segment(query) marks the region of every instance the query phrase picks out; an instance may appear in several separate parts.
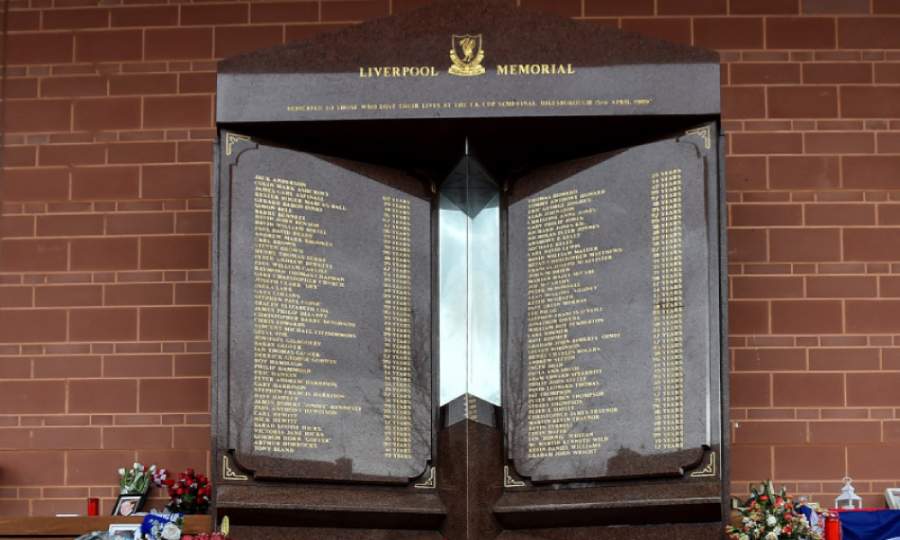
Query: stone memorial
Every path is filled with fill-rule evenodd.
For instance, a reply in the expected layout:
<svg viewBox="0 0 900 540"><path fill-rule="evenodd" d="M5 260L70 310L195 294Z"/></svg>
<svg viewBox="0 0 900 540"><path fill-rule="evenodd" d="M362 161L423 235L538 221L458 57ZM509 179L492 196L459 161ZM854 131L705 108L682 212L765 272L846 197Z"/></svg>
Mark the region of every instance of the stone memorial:
<svg viewBox="0 0 900 540"><path fill-rule="evenodd" d="M718 58L714 53L521 9L501 0L438 1L422 8L296 43L229 58L220 64L218 80L214 295L214 510L217 520L228 515L236 537L341 539L720 538L726 511L728 461L723 212Z"/></svg>

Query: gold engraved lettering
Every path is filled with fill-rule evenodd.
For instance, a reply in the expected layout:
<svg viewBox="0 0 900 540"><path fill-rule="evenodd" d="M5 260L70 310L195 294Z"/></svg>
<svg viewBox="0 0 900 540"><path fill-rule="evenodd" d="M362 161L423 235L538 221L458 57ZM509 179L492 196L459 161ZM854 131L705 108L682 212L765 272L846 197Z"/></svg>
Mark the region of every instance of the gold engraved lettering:
<svg viewBox="0 0 900 540"><path fill-rule="evenodd" d="M684 331L682 199L682 169L671 169L653 173L650 178L651 192L651 248L653 304L652 352L653 368L652 404L654 415L653 437L657 449L674 450L684 448Z"/></svg>
<svg viewBox="0 0 900 540"><path fill-rule="evenodd" d="M412 459L412 380L412 320L411 205L409 200L396 197L383 196L383 291L384 347L382 357L384 377L384 456L390 459Z"/></svg>
<svg viewBox="0 0 900 540"><path fill-rule="evenodd" d="M362 407L349 402L339 385L322 374L323 369L337 365L338 361L325 355L322 350L323 340L356 340L356 322L334 318L329 308L311 297L307 291L329 288L340 289L345 287L345 278L338 273L328 254L334 246L320 218L326 214L341 214L347 211L342 204L335 202L327 191L310 186L307 182L260 175L256 175L254 191L254 248L253 263L254 285L253 323L254 333L253 392L253 450L288 456L301 449L316 449L331 442L331 437L320 424L323 417L361 414Z"/></svg>
<svg viewBox="0 0 900 540"><path fill-rule="evenodd" d="M596 454L608 440L608 436L586 428L606 415L618 413L618 408L604 406L596 400L605 394L601 387L602 368L580 366L579 359L587 355L594 355L602 349L601 339L619 339L621 332L600 332L606 324L603 308L588 302L597 289L594 278L604 263L611 261L624 251L620 247L605 248L584 243L582 235L600 228L588 218L598 211L597 201L607 194L603 189L586 192L570 190L529 200L527 214L527 328L526 345L528 429L527 427L528 458L540 458ZM571 334L572 330L585 328L590 331Z"/></svg>

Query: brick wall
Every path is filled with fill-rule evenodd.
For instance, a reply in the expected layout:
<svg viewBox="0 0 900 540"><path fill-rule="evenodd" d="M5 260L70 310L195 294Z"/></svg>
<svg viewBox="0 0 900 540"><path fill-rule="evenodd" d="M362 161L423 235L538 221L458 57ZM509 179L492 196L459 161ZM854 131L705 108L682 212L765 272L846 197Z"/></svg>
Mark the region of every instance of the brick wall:
<svg viewBox="0 0 900 540"><path fill-rule="evenodd" d="M196 3L160 0L9 0L3 47L5 62L0 242L0 516L84 510L86 496L102 496L106 513L114 497L115 468L137 459L174 468L208 468L209 402L210 175L215 58L296 39L413 6L414 0ZM723 108L729 146L730 257L734 491L743 494L749 481L771 478L826 502L838 492L840 477L850 474L869 504L880 505L884 486L900 484L900 186L900 0L520 0L525 5L722 51Z"/></svg>

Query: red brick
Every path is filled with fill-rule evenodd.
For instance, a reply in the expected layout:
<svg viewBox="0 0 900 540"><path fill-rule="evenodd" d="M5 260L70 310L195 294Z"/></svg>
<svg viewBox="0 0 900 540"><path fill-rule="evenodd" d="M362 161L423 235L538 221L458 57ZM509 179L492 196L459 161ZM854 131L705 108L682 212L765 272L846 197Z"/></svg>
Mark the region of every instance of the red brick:
<svg viewBox="0 0 900 540"><path fill-rule="evenodd" d="M114 75L110 77L109 84L110 95L138 95L161 94L171 94L177 92L177 75L165 73L142 73L138 74L128 74ZM145 109L147 105L147 100L145 100Z"/></svg>
<svg viewBox="0 0 900 540"><path fill-rule="evenodd" d="M663 15L713 15L726 13L726 0L659 0L657 4L658 6L658 14Z"/></svg>
<svg viewBox="0 0 900 540"><path fill-rule="evenodd" d="M78 341L102 341L135 340L137 332L137 312L133 309L103 308L95 309L75 309L70 312L69 329L70 340Z"/></svg>
<svg viewBox="0 0 900 540"><path fill-rule="evenodd" d="M38 88L37 79L33 78L13 78L11 79L7 79L6 88L2 90L9 99L37 98L38 93Z"/></svg>
<svg viewBox="0 0 900 540"><path fill-rule="evenodd" d="M215 4L183 5L181 8L181 25L213 25L236 24L244 23L248 22L248 6L242 3L240 4Z"/></svg>
<svg viewBox="0 0 900 540"><path fill-rule="evenodd" d="M301 2L275 2L255 3L250 5L250 22L255 23L312 22L318 20L318 7L317 2L309 1L303 1Z"/></svg>
<svg viewBox="0 0 900 540"><path fill-rule="evenodd" d="M15 201L35 201L64 200L68 198L68 191L69 175L67 169L42 169L7 169L3 171L3 181L0 185L0 199L6 202Z"/></svg>
<svg viewBox="0 0 900 540"><path fill-rule="evenodd" d="M7 61L9 65L30 64L44 64L67 63L73 61L73 35L68 32L63 33L37 32L35 33L12 33L8 35L7 49Z"/></svg>
<svg viewBox="0 0 900 540"><path fill-rule="evenodd" d="M884 441L888 443L900 443L900 421L886 421L883 426L884 434Z"/></svg>
<svg viewBox="0 0 900 540"><path fill-rule="evenodd" d="M183 73L179 75L179 93L183 94L194 93L204 93L211 94L216 92L216 73L210 72L208 73Z"/></svg>
<svg viewBox="0 0 900 540"><path fill-rule="evenodd" d="M732 292L735 298L796 298L803 297L803 279L799 277L765 276L733 276L732 281Z"/></svg>
<svg viewBox="0 0 900 540"><path fill-rule="evenodd" d="M770 447L736 445L731 450L731 479L734 481L748 481L757 482L762 478L768 478L772 477L772 469L771 452Z"/></svg>
<svg viewBox="0 0 900 540"><path fill-rule="evenodd" d="M165 305L172 304L173 296L173 292L172 285L167 283L161 283L157 284L111 284L106 286L106 305Z"/></svg>
<svg viewBox="0 0 900 540"><path fill-rule="evenodd" d="M769 234L770 246L770 260L774 262L801 262L834 261L841 260L841 238L839 229L815 229L788 228L784 229L771 229Z"/></svg>
<svg viewBox="0 0 900 540"><path fill-rule="evenodd" d="M57 77L41 79L40 90L42 97L70 97L103 96L107 94L107 79L103 76L85 76Z"/></svg>
<svg viewBox="0 0 900 540"><path fill-rule="evenodd" d="M208 164L196 165L160 165L144 166L142 197L149 199L161 199L200 197L209 196L210 192L210 168Z"/></svg>
<svg viewBox="0 0 900 540"><path fill-rule="evenodd" d="M41 145L39 155L41 165L62 165L66 166L100 164L105 161L106 151L104 146L99 144L55 144L53 145Z"/></svg>
<svg viewBox="0 0 900 540"><path fill-rule="evenodd" d="M900 14L900 3L896 0L873 0L873 12L877 14Z"/></svg>
<svg viewBox="0 0 900 540"><path fill-rule="evenodd" d="M66 454L58 451L19 451L0 451L0 460L3 464L3 486L26 486L59 485L64 484L66 477ZM13 501L4 501L4 507L8 502L12 505Z"/></svg>
<svg viewBox="0 0 900 540"><path fill-rule="evenodd" d="M871 87L851 86L841 88L841 105L843 117L866 118L900 117L900 87Z"/></svg>
<svg viewBox="0 0 900 540"><path fill-rule="evenodd" d="M34 236L34 216L13 216L9 215L5 216L0 215L0 229L4 238L25 237L30 237Z"/></svg>
<svg viewBox="0 0 900 540"><path fill-rule="evenodd" d="M145 237L141 238L141 268L148 269L175 269L208 268L209 254L209 236L175 236Z"/></svg>
<svg viewBox="0 0 900 540"><path fill-rule="evenodd" d="M892 261L897 259L897 251L900 247L900 228L885 228L881 229L871 228L855 228L843 230L844 254L844 260L851 261Z"/></svg>
<svg viewBox="0 0 900 540"><path fill-rule="evenodd" d="M848 49L871 49L900 48L900 17L848 17L838 19L838 42L841 48Z"/></svg>
<svg viewBox="0 0 900 540"><path fill-rule="evenodd" d="M752 407L757 406L766 407L771 405L770 386L770 378L768 374L752 374L744 373L738 374L732 373L730 376L730 402L732 407Z"/></svg>
<svg viewBox="0 0 900 540"><path fill-rule="evenodd" d="M103 216L98 214L58 214L52 215L37 216L37 227L36 231L38 236L72 236L99 235L103 233Z"/></svg>
<svg viewBox="0 0 900 540"><path fill-rule="evenodd" d="M731 66L731 84L788 84L792 83L797 84L801 83L800 69L800 65L796 63L736 63Z"/></svg>
<svg viewBox="0 0 900 540"><path fill-rule="evenodd" d="M7 146L5 149L5 165L8 167L14 167L33 166L36 162L36 148L31 146Z"/></svg>
<svg viewBox="0 0 900 540"><path fill-rule="evenodd" d="M890 189L900 187L900 156L847 156L843 158L843 165L844 187L854 189Z"/></svg>
<svg viewBox="0 0 900 540"><path fill-rule="evenodd" d="M723 87L721 90L721 106L723 118L728 119L757 118L765 118L766 114L766 97L762 87Z"/></svg>
<svg viewBox="0 0 900 540"><path fill-rule="evenodd" d="M736 133L731 135L731 145L730 149L732 154L798 154L803 152L803 136L799 133Z"/></svg>
<svg viewBox="0 0 900 540"><path fill-rule="evenodd" d="M111 25L114 27L123 27L174 26L178 24L178 6L172 5L170 6L148 6L116 7L111 10Z"/></svg>
<svg viewBox="0 0 900 540"><path fill-rule="evenodd" d="M821 132L817 133L805 133L806 153L815 154L843 154L866 153L873 153L875 149L874 138L873 134L869 133L836 133Z"/></svg>
<svg viewBox="0 0 900 540"><path fill-rule="evenodd" d="M7 133L30 132L69 131L71 115L71 103L66 100L16 100L6 107L5 129Z"/></svg>
<svg viewBox="0 0 900 540"><path fill-rule="evenodd" d="M732 262L764 261L768 260L767 251L767 242L766 231L762 229L730 229L728 232L728 259Z"/></svg>
<svg viewBox="0 0 900 540"><path fill-rule="evenodd" d="M108 427L103 429L103 449L125 449L129 450L146 449L167 449L172 448L172 427L153 427L143 426L141 427Z"/></svg>
<svg viewBox="0 0 900 540"><path fill-rule="evenodd" d="M803 66L803 79L805 84L826 84L849 83L872 83L872 69L871 64L865 63L851 63L843 62L841 63L808 63Z"/></svg>
<svg viewBox="0 0 900 540"><path fill-rule="evenodd" d="M810 14L843 14L864 13L868 14L870 9L869 0L802 0L802 7L803 13Z"/></svg>
<svg viewBox="0 0 900 540"><path fill-rule="evenodd" d="M163 28L159 29L146 29L146 51L145 55L147 60L207 59L212 57L213 47L213 33L211 28Z"/></svg>
<svg viewBox="0 0 900 540"><path fill-rule="evenodd" d="M145 412L167 412L208 411L208 401L209 381L205 378L178 378L174 379L145 379L140 382L140 411Z"/></svg>
<svg viewBox="0 0 900 540"><path fill-rule="evenodd" d="M140 337L141 341L202 340L208 339L208 309L204 307L178 307L142 308L140 320Z"/></svg>
<svg viewBox="0 0 900 540"><path fill-rule="evenodd" d="M34 378L95 378L101 376L101 360L99 356L50 356L34 358ZM62 417L69 419L74 417Z"/></svg>
<svg viewBox="0 0 900 540"><path fill-rule="evenodd" d="M678 43L690 44L692 39L691 33L690 20L682 18L655 18L630 18L622 19L622 29L629 32L633 32L645 35L650 37ZM628 2L639 7L639 2Z"/></svg>
<svg viewBox="0 0 900 540"><path fill-rule="evenodd" d="M201 471L205 471L207 466L207 460L208 450L139 450L137 453L137 459L143 463L165 463L172 471L182 471L188 468L192 468Z"/></svg>
<svg viewBox="0 0 900 540"><path fill-rule="evenodd" d="M207 96L174 96L170 97L147 97L144 101L144 128L199 127L209 127L211 123L211 98Z"/></svg>
<svg viewBox="0 0 900 540"><path fill-rule="evenodd" d="M794 301L778 300L772 302L772 328L774 334L800 334L841 333L843 329L841 302L828 300L800 300Z"/></svg>
<svg viewBox="0 0 900 540"><path fill-rule="evenodd" d="M770 160L770 184L773 189L827 189L840 187L839 164L838 158L833 156L772 156Z"/></svg>
<svg viewBox="0 0 900 540"><path fill-rule="evenodd" d="M80 32L75 35L75 59L79 62L103 62L141 60L143 53L143 36L141 30L107 30L105 31L92 31Z"/></svg>
<svg viewBox="0 0 900 540"><path fill-rule="evenodd" d="M858 297L873 297L877 295L877 284L874 277L851 276L809 276L807 280L807 296L811 298L835 298Z"/></svg>
<svg viewBox="0 0 900 540"><path fill-rule="evenodd" d="M92 486L101 485L118 485L117 467L126 466L134 460L134 451L103 451L93 450L91 451L75 451L67 453L67 485L88 485Z"/></svg>
<svg viewBox="0 0 900 540"><path fill-rule="evenodd" d="M900 329L900 300L849 300L846 303L846 320L847 332L856 333L897 333Z"/></svg>
<svg viewBox="0 0 900 540"><path fill-rule="evenodd" d="M282 44L282 30L280 26L235 26L233 27L221 27L216 29L215 38L215 56L221 58ZM330 4L326 3L323 7L323 11Z"/></svg>
<svg viewBox="0 0 900 540"><path fill-rule="evenodd" d="M298 41L302 41L310 39L320 34L332 33L353 25L348 23L328 23L330 24L300 25L287 26L285 30L286 36L286 42Z"/></svg>
<svg viewBox="0 0 900 540"><path fill-rule="evenodd" d="M72 174L72 199L78 199L101 200L106 199L119 200L139 197L139 168L133 167L114 166L116 167L109 167L75 168Z"/></svg>
<svg viewBox="0 0 900 540"><path fill-rule="evenodd" d="M881 153L895 153L900 154L900 133L882 132L884 133L878 133L878 151Z"/></svg>
<svg viewBox="0 0 900 540"><path fill-rule="evenodd" d="M321 21L357 21L366 20L387 15L389 6L387 0L341 0L335 1L323 2L321 6ZM535 8L546 7L546 3L539 6L525 2L522 7ZM564 6L573 5L570 0L560 3ZM565 16L575 16L571 7ZM558 12L559 8L555 8L553 12ZM556 2L552 2L551 7L555 6ZM580 14L580 4L577 12Z"/></svg>
<svg viewBox="0 0 900 540"><path fill-rule="evenodd" d="M798 5L798 0L730 0L730 13L739 15L766 14L796 14L799 12Z"/></svg>
<svg viewBox="0 0 900 540"><path fill-rule="evenodd" d="M127 142L125 143L113 143L108 146L108 158L110 163L133 163L137 164L150 163L165 163L175 161L175 144L168 142Z"/></svg>
<svg viewBox="0 0 900 540"><path fill-rule="evenodd" d="M774 469L776 478L787 480L819 480L823 478L842 478L845 474L844 449L840 447L828 446L798 446L794 447L774 447Z"/></svg>
<svg viewBox="0 0 900 540"><path fill-rule="evenodd" d="M835 87L819 86L776 86L768 88L768 109L770 118L827 118L836 117L838 112L837 103L837 93Z"/></svg>
<svg viewBox="0 0 900 540"><path fill-rule="evenodd" d="M74 380L69 382L69 412L104 413L136 412L137 392L137 381L133 380L105 379L95 380Z"/></svg>
<svg viewBox="0 0 900 540"><path fill-rule="evenodd" d="M703 47L719 49L756 49L763 48L763 28L762 19L754 18L742 18L713 17L709 18L694 18L694 37L695 45Z"/></svg>
<svg viewBox="0 0 900 540"><path fill-rule="evenodd" d="M878 349L870 348L828 348L824 349L810 349L810 370L844 371L849 370L876 370L880 368L880 353Z"/></svg>
<svg viewBox="0 0 900 540"><path fill-rule="evenodd" d="M183 234L196 233L211 233L212 225L212 218L210 212L185 212L177 214L176 223L176 232Z"/></svg>
<svg viewBox="0 0 900 540"><path fill-rule="evenodd" d="M811 204L806 206L805 211L806 224L811 225L875 225L875 209L873 205L853 204Z"/></svg>
<svg viewBox="0 0 900 540"><path fill-rule="evenodd" d="M113 235L134 234L164 234L173 232L173 215L170 213L148 213L142 212L140 213L123 213L111 214L106 216L106 228L107 234Z"/></svg>
<svg viewBox="0 0 900 540"><path fill-rule="evenodd" d="M210 444L211 437L210 428L207 426L191 426L187 427L174 427L174 448L191 449L203 448Z"/></svg>
<svg viewBox="0 0 900 540"><path fill-rule="evenodd" d="M4 286L0 288L0 307L32 307L33 288L29 286ZM2 377L2 370L0 370L0 377Z"/></svg>
<svg viewBox="0 0 900 540"><path fill-rule="evenodd" d="M767 184L766 157L741 157L727 156L726 162L727 189L730 191L737 190L764 190Z"/></svg>
<svg viewBox="0 0 900 540"><path fill-rule="evenodd" d="M65 240L45 240L0 240L0 251L3 255L0 259L0 271L9 272L36 271L56 271L67 270L67 248Z"/></svg>
<svg viewBox="0 0 900 540"><path fill-rule="evenodd" d="M71 270L119 270L136 269L138 260L138 242L136 238L97 238L93 239L71 239Z"/></svg>
<svg viewBox="0 0 900 540"><path fill-rule="evenodd" d="M175 376L209 376L211 371L211 362L210 355L206 354L189 354L185 355L175 355Z"/></svg>
<svg viewBox="0 0 900 540"><path fill-rule="evenodd" d="M40 307L69 306L99 306L102 302L102 288L98 285L55 285L51 286L40 286L35 288L35 306Z"/></svg>
<svg viewBox="0 0 900 540"><path fill-rule="evenodd" d="M768 303L759 301L731 301L729 304L729 320L730 332L733 334L765 334L769 333L768 327L769 323Z"/></svg>
<svg viewBox="0 0 900 540"><path fill-rule="evenodd" d="M879 278L880 284L880 296L885 297L900 297L900 276L882 276Z"/></svg>
<svg viewBox="0 0 900 540"><path fill-rule="evenodd" d="M104 28L109 26L109 12L105 9L56 9L43 11L43 25L44 29L73 29L96 28Z"/></svg>
<svg viewBox="0 0 900 540"><path fill-rule="evenodd" d="M806 373L782 373L773 376L773 402L774 406L797 407L824 406L844 406L844 383L842 374Z"/></svg>
<svg viewBox="0 0 900 540"><path fill-rule="evenodd" d="M792 371L805 370L806 366L805 350L797 348L793 349L783 348L757 348L753 349L735 349L735 371Z"/></svg>
<svg viewBox="0 0 900 540"><path fill-rule="evenodd" d="M740 423L735 430L734 444L801 444L806 442L806 424L802 422L757 422L749 421Z"/></svg>
<svg viewBox="0 0 900 540"><path fill-rule="evenodd" d="M140 98L127 97L125 98L109 98L82 100L76 102L74 106L74 129L91 131L98 130L140 128L141 105Z"/></svg>
<svg viewBox="0 0 900 540"><path fill-rule="evenodd" d="M168 355L116 355L105 357L103 361L104 374L108 377L167 377L172 375L172 358Z"/></svg>
<svg viewBox="0 0 900 540"><path fill-rule="evenodd" d="M875 82L881 84L886 83L895 84L900 83L900 63L876 63L874 66L874 76Z"/></svg>
<svg viewBox="0 0 900 540"><path fill-rule="evenodd" d="M858 480L869 479L877 480L900 477L900 460L895 459L900 453L900 445L861 445L847 447L847 457L848 469L847 474ZM882 493L875 497L879 504L883 503Z"/></svg>
<svg viewBox="0 0 900 540"><path fill-rule="evenodd" d="M835 49L835 22L833 18L815 17L773 17L766 20L766 46L770 49Z"/></svg>
<svg viewBox="0 0 900 540"><path fill-rule="evenodd" d="M802 206L794 204L774 204L770 205L748 204L731 205L732 217L732 226L751 226L802 225Z"/></svg>
<svg viewBox="0 0 900 540"><path fill-rule="evenodd" d="M210 283L179 283L175 285L175 304L190 304L209 305L211 301L211 290Z"/></svg>
<svg viewBox="0 0 900 540"><path fill-rule="evenodd" d="M0 381L0 409L5 414L40 414L61 413L65 412L65 381ZM4 312L0 311L1 318Z"/></svg>

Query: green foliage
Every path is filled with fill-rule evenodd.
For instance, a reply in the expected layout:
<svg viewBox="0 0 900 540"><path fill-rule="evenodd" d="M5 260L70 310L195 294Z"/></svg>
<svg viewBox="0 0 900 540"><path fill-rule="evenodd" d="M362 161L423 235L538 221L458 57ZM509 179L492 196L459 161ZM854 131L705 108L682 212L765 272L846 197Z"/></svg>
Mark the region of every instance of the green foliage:
<svg viewBox="0 0 900 540"><path fill-rule="evenodd" d="M731 540L771 540L794 539L821 540L821 536L810 528L805 516L795 509L793 501L787 494L785 488L776 492L771 480L750 488L751 495L744 503L732 500L732 507L740 513L741 521L739 528L730 524L725 530Z"/></svg>

